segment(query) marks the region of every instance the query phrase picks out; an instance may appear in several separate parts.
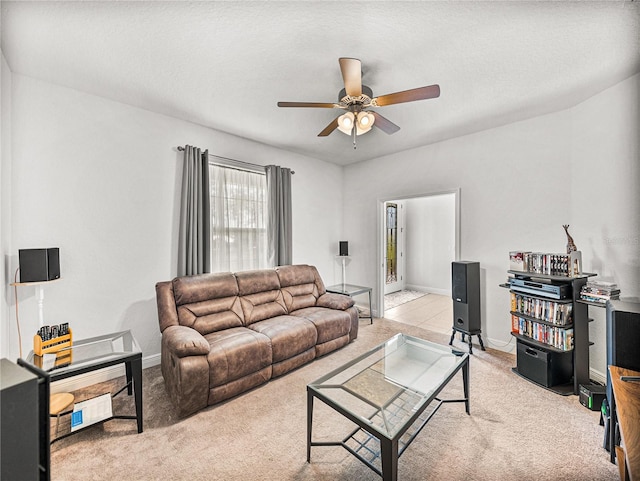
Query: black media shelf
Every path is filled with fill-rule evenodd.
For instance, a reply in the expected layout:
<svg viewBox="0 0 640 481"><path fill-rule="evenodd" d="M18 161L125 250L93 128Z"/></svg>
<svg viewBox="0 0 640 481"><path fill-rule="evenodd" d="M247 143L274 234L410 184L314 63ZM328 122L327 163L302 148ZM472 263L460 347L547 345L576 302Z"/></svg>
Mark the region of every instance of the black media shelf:
<svg viewBox="0 0 640 481"><path fill-rule="evenodd" d="M508 270L507 272L515 275L519 277L534 278L552 280L564 282L571 282L577 280L585 279L598 275L594 273L583 273L577 276L570 277L566 276L560 276L524 271Z"/></svg>
<svg viewBox="0 0 640 481"><path fill-rule="evenodd" d="M606 303L600 303L589 301L583 299L579 299L575 302L579 303L597 307L606 308Z"/></svg>
<svg viewBox="0 0 640 481"><path fill-rule="evenodd" d="M572 304L572 323L565 325L555 324L522 314L516 311L510 311L511 315L524 318L530 321L561 329L573 329L573 336L574 345L572 350L563 350L520 334L512 332L517 341L517 345L523 348L527 345L539 350L542 359L549 358L561 359L564 365L571 368L571 382L552 386L543 385L530 377L536 377L540 371L529 368L529 377L518 371L518 367L512 368L513 372L535 384L543 388L561 395L578 394L580 384L586 384L590 383L589 368L589 346L593 344L589 339L589 325L588 306L597 304L580 300L580 290L589 278L597 274L585 273L572 277L552 275L530 272L508 270L509 274L521 279L551 281L555 284L563 283L570 285L570 297L566 299L556 299L535 293L521 292L513 289L509 283L501 283L500 287L508 288L512 294L563 304ZM551 364L545 364L545 360L540 360L537 365L541 369L550 368ZM570 378L563 376L565 380Z"/></svg>

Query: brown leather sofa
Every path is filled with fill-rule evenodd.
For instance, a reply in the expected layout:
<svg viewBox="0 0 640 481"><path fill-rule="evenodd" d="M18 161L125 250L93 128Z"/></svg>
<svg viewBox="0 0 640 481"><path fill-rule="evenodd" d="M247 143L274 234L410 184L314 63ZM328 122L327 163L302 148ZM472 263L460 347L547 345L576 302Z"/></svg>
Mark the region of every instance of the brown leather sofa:
<svg viewBox="0 0 640 481"><path fill-rule="evenodd" d="M181 277L155 284L160 328L162 333L161 368L167 390L180 416L187 416L207 406L223 401L288 372L316 358L344 346L357 337L358 327L358 314L351 297L328 293L315 267L307 265L292 265L271 269L230 273L208 274Z"/></svg>

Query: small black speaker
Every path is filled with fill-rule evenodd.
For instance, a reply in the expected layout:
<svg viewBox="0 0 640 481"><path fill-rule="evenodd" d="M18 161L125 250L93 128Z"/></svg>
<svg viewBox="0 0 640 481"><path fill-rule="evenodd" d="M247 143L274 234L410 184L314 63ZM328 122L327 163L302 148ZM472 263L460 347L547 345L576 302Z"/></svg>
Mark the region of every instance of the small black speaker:
<svg viewBox="0 0 640 481"><path fill-rule="evenodd" d="M348 241L339 241L339 255L342 256L348 256Z"/></svg>
<svg viewBox="0 0 640 481"><path fill-rule="evenodd" d="M452 264L452 298L454 302L453 310L454 318L454 323L453 327L461 331L473 334L481 331L480 294L480 271L479 262L469 261L454 261Z"/></svg>
<svg viewBox="0 0 640 481"><path fill-rule="evenodd" d="M44 248L40 249L19 249L20 282L38 282L54 280L60 278L59 248Z"/></svg>

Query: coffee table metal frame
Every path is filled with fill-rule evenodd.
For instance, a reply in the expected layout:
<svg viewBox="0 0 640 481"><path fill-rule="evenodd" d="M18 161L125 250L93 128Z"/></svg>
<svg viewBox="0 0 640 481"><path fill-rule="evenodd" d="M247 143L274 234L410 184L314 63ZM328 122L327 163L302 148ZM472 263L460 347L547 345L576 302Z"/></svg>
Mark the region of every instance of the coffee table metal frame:
<svg viewBox="0 0 640 481"><path fill-rule="evenodd" d="M397 481L398 459L437 411L444 403L465 402L465 412L470 415L469 398L469 354L451 349L452 354L459 358L456 365L433 391L426 394L413 392L424 397L417 407L411 409L412 413L392 436L377 427L372 419L377 415L377 411L369 418L357 415L323 393L320 387L323 383L376 353L394 340L400 341L415 340L443 348L443 346L402 334L398 334L389 340L336 369L307 386L307 462L311 463L311 446L341 446L382 477L383 481ZM313 408L314 398L317 398L337 412L358 426L340 441L319 442L312 440ZM460 399L439 399L438 395L455 375L462 369L464 398ZM363 447L369 455L380 459L381 470L368 459L359 452ZM372 452L370 447L364 445L372 437L379 441L379 452ZM353 448L346 443L354 440L360 445L358 449ZM356 434L369 438L364 442L357 442ZM351 394L366 402L365 398L351 391ZM409 386L398 386L404 390L413 391ZM435 401L430 412L425 411ZM390 399L390 405L398 399ZM331 387L339 386L324 385Z"/></svg>

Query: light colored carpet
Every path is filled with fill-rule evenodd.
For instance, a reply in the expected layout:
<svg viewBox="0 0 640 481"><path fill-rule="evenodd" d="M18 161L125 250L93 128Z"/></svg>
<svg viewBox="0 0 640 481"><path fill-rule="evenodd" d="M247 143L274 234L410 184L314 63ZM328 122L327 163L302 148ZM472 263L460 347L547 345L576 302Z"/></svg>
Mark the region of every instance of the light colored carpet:
<svg viewBox="0 0 640 481"><path fill-rule="evenodd" d="M310 465L306 461L306 385L401 331L447 345L449 336L384 319L375 319L373 325L366 319L361 321L358 339L341 349L225 403L205 409L187 419L176 419L166 394L158 365L144 370L144 433L137 434L135 421L115 420L88 428L52 445L52 480L157 480L376 481L381 478L341 447L313 447ZM490 349L476 350L470 361L470 415L466 415L462 403L444 404L399 460L399 481L476 480L481 481L508 480L617 480L617 468L608 461L608 454L602 447L603 432L598 414L580 406L577 396L562 397L534 385L511 372L515 360L513 355ZM316 402L314 414L314 440L333 440L348 427L346 421L321 402ZM80 398L118 389L112 380L75 393ZM114 410L120 414L133 413L133 401L123 393L114 402ZM447 397L459 397L463 390L459 373L446 388ZM454 345L465 351L466 346L455 340Z"/></svg>
<svg viewBox="0 0 640 481"><path fill-rule="evenodd" d="M384 300L384 306L385 310L388 310L403 304L427 295L429 293L412 290L403 290L385 295Z"/></svg>

